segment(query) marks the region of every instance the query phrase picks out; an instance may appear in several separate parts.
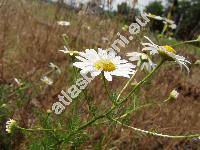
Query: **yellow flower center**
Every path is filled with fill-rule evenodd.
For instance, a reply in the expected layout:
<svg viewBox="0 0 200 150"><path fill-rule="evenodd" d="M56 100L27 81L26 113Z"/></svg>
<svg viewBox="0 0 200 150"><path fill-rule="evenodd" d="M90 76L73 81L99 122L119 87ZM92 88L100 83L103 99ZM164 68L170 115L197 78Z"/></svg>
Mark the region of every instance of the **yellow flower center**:
<svg viewBox="0 0 200 150"><path fill-rule="evenodd" d="M164 46L163 46L167 51L172 53L176 54L176 51L170 46L166 45Z"/></svg>
<svg viewBox="0 0 200 150"><path fill-rule="evenodd" d="M170 46L166 45L164 46L162 46L162 48L158 50L159 54L166 60L170 61L174 61L174 58L167 53L165 52L168 51L166 52L172 53L176 55L176 51ZM166 51L163 50L162 49L163 47Z"/></svg>
<svg viewBox="0 0 200 150"><path fill-rule="evenodd" d="M116 68L116 67L113 63L112 61L108 60L100 60L95 63L95 67L99 70L107 71L110 72L115 70Z"/></svg>

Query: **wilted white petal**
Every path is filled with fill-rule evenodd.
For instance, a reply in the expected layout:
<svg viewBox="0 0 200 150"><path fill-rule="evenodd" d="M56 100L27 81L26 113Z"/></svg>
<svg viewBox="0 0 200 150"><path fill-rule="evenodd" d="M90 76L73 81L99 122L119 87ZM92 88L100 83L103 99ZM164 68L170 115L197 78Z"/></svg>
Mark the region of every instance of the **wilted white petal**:
<svg viewBox="0 0 200 150"><path fill-rule="evenodd" d="M69 26L70 24L70 22L64 21L57 21L57 24L61 26Z"/></svg>

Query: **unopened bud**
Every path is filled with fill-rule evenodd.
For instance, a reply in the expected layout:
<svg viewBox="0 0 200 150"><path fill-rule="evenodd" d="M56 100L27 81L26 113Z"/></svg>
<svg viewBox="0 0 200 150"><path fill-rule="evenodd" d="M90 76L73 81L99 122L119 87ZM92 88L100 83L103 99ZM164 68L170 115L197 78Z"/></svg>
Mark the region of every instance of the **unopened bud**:
<svg viewBox="0 0 200 150"><path fill-rule="evenodd" d="M52 113L52 112L49 108L46 112L49 114Z"/></svg>
<svg viewBox="0 0 200 150"><path fill-rule="evenodd" d="M176 100L178 97L179 93L175 90L173 90L172 92L171 90L170 97L171 99Z"/></svg>

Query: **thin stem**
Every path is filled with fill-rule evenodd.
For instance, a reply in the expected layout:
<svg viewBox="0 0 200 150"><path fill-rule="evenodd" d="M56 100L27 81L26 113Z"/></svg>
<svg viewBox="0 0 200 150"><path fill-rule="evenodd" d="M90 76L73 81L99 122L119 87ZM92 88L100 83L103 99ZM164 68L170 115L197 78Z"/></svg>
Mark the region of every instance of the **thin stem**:
<svg viewBox="0 0 200 150"><path fill-rule="evenodd" d="M164 62L164 60L162 60L148 75L144 78L142 78L144 79L140 81L131 91L127 96L120 104L126 102L124 101L128 101L127 100L139 87L151 77L154 73L155 72L157 71Z"/></svg>
<svg viewBox="0 0 200 150"><path fill-rule="evenodd" d="M154 104L147 104L142 106L141 106L135 109L133 109L130 111L124 114L119 117L115 118L116 120L121 119L125 117L129 114L133 112L141 109L142 108L149 107L147 106L151 106ZM108 120L98 123L94 124L96 125L101 124L108 122Z"/></svg>
<svg viewBox="0 0 200 150"><path fill-rule="evenodd" d="M104 85L106 92L106 93L111 101L112 101L112 99L109 92L107 82L103 73L102 72L102 76Z"/></svg>
<svg viewBox="0 0 200 150"><path fill-rule="evenodd" d="M85 128L93 123L98 120L105 117L104 113L103 115L100 115L96 117L90 121L88 122L84 125L83 125L76 130L76 132L81 130Z"/></svg>
<svg viewBox="0 0 200 150"><path fill-rule="evenodd" d="M167 102L171 100L171 97L170 96L165 100L162 102Z"/></svg>
<svg viewBox="0 0 200 150"><path fill-rule="evenodd" d="M116 100L117 102L124 91L125 91L128 86L132 81L134 79L136 72L137 74L137 69L134 74L132 76L128 81L121 91L120 92L118 96L117 95L117 100Z"/></svg>
<svg viewBox="0 0 200 150"><path fill-rule="evenodd" d="M184 44L190 43L199 42L199 40L189 40L191 41L187 41L176 44L172 45L173 46L178 46Z"/></svg>
<svg viewBox="0 0 200 150"><path fill-rule="evenodd" d="M200 134L186 135L168 135L154 132L141 129L137 128L127 125L126 125L119 121L114 119L111 119L118 124L122 125L135 131L142 132L143 133L152 135L161 137L170 138L178 139L183 138L191 138L200 137Z"/></svg>
<svg viewBox="0 0 200 150"><path fill-rule="evenodd" d="M115 118L116 120L121 119L132 113L141 109L144 108L151 106L158 105L162 105L166 104L167 101L165 99L163 102L157 103L152 103L146 104L131 110L124 114L120 116ZM97 124L102 124L107 122L109 121L104 121Z"/></svg>
<svg viewBox="0 0 200 150"><path fill-rule="evenodd" d="M76 81L78 76L77 77L77 72L75 67L73 65L73 73L75 78L72 80ZM74 56L71 56L71 61L74 62L75 58Z"/></svg>
<svg viewBox="0 0 200 150"><path fill-rule="evenodd" d="M34 128L29 128L29 129L18 126L17 127L18 129L26 131L54 131L52 132L59 131L65 131L65 132L68 130L60 129L50 129L38 128L32 129Z"/></svg>
<svg viewBox="0 0 200 150"><path fill-rule="evenodd" d="M44 76L46 76L50 74L56 70L54 69L52 69L50 70L43 75Z"/></svg>
<svg viewBox="0 0 200 150"><path fill-rule="evenodd" d="M169 25L165 24L162 31L161 35L163 36L168 27L168 26Z"/></svg>

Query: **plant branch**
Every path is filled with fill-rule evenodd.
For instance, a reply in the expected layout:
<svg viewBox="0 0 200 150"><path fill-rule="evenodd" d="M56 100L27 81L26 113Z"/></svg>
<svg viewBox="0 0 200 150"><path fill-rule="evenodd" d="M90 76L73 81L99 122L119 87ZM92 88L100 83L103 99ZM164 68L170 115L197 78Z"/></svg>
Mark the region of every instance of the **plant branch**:
<svg viewBox="0 0 200 150"><path fill-rule="evenodd" d="M200 134L185 135L170 135L159 133L154 132L141 129L137 128L124 124L121 122L115 119L110 118L112 119L112 120L118 124L119 124L135 131L147 134L161 137L168 138L178 139L187 138L191 138L200 137Z"/></svg>
<svg viewBox="0 0 200 150"><path fill-rule="evenodd" d="M192 40L188 41L182 42L172 45L173 46L177 46L189 43L199 42L199 40Z"/></svg>

